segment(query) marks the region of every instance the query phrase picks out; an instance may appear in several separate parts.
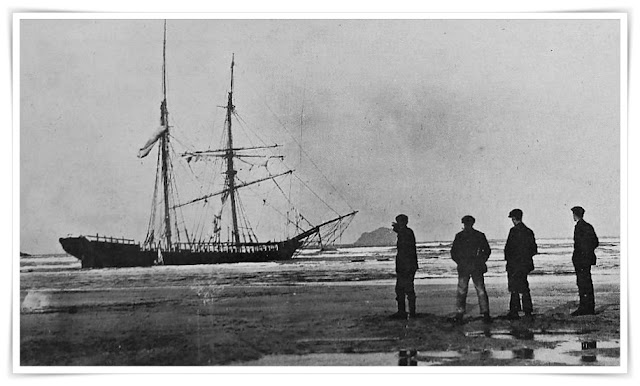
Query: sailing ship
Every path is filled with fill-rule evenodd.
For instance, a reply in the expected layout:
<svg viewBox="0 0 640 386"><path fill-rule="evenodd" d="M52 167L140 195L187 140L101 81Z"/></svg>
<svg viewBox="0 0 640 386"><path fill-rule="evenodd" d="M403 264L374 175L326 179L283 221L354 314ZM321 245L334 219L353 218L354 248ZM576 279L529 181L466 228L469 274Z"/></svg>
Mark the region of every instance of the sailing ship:
<svg viewBox="0 0 640 386"><path fill-rule="evenodd" d="M234 102L234 73L235 59L232 54L230 77L230 87L227 94L226 106L219 106L226 110L223 131L222 149L185 151L177 157L171 142L172 136L167 103L166 58L166 20L164 26L162 70L162 100L160 106L160 125L138 154L139 159L146 157L158 142L158 152L152 208L146 239L141 243L131 239L94 235L87 235L63 237L59 240L64 250L79 259L83 268L130 267L161 265L180 265L280 261L292 259L304 246L314 243L320 247L329 246L340 237L358 211L352 210L343 216L334 210L336 216L315 226L294 208L290 199L285 199L291 205L286 214L286 227L293 226L295 234L278 241L259 241L248 220L240 198L240 191L248 187L274 182L280 192L285 193L276 180L293 174L293 169L274 174L266 167L273 158L283 160L283 156L259 155L256 151L272 150L280 145L240 146L234 144L233 118L237 118ZM207 167L209 176L223 175L222 188L183 202L178 201L173 157L186 164L189 170L193 163L212 161L222 167L221 173L217 174ZM239 180L236 163L262 157L267 175L251 181ZM202 218L207 227L200 224L189 232L181 209L195 207L191 212ZM230 219L225 238L223 230L223 213ZM220 197L220 201L215 205L215 198Z"/></svg>

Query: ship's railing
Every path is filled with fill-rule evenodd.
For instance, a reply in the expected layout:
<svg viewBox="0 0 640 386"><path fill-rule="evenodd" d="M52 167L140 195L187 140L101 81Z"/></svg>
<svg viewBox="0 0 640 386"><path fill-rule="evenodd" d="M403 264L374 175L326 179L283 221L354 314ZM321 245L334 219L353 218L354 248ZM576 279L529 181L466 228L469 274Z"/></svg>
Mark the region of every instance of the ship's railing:
<svg viewBox="0 0 640 386"><path fill-rule="evenodd" d="M186 243L174 243L169 251L212 252L239 253L252 253L259 252L278 251L278 243L249 243L237 245L233 243ZM147 246L142 247L143 250L157 250L157 246ZM161 248L162 251L167 251L167 248Z"/></svg>
<svg viewBox="0 0 640 386"><path fill-rule="evenodd" d="M127 239L123 237L118 238L116 237L107 236L96 234L95 236L93 235L85 235L84 237L91 241L107 242L112 243L132 245L134 245L138 244L135 240L131 239Z"/></svg>

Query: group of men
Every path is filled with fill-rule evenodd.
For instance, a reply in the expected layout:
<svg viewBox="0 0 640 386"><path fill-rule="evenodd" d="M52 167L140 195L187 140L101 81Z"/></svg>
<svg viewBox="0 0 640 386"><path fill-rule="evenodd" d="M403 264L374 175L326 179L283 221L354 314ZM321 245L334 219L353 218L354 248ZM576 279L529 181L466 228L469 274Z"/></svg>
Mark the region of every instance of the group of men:
<svg viewBox="0 0 640 386"><path fill-rule="evenodd" d="M466 215L461 220L464 229L456 235L451 248L451 257L457 265L458 278L455 321L461 322L466 311L466 302L469 280L473 280L483 321L490 324L492 320L489 308L489 301L484 282L484 275L487 271L486 263L492 253L485 234L473 228L475 220L472 216ZM506 318L512 320L519 319L521 310L530 319L533 314L533 305L528 280L529 273L534 270L533 256L538 253L534 232L522 222L523 212L519 209L513 209L509 213L513 226L509 232L504 251L510 296L509 309ZM390 317L396 319L416 318L416 295L414 287L414 278L418 267L415 234L408 226L408 217L402 214L397 216L392 226L397 235L397 245L396 268L397 279L395 288L398 311ZM596 264L595 250L600 243L593 227L583 219L585 211L581 206L571 208L576 225L574 231L574 248L572 259L576 275L579 294L579 307L570 314L574 316L595 314L595 300L591 274L591 266ZM409 311L407 314L405 298L408 300Z"/></svg>

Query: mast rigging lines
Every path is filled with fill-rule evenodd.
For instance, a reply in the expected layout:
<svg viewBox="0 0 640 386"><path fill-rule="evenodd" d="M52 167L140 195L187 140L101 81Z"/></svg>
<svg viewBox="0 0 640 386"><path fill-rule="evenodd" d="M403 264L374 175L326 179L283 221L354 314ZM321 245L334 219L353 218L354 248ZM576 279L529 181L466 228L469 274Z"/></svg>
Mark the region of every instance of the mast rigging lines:
<svg viewBox="0 0 640 386"><path fill-rule="evenodd" d="M227 143L221 149L198 151L192 150L180 154L187 164L186 169L201 183L200 190L206 185L211 185L215 179L215 173L211 173L211 181L200 181L190 164L192 160L198 161L209 158L219 159L225 163L225 189L180 203L176 181L174 177L174 167L170 154L177 155L170 140L173 136L169 131L169 114L167 105L166 58L166 22L165 20L163 39L162 84L163 97L160 108L161 112L160 121L164 131L160 138L153 202L145 244L150 245L157 241L156 230L160 231L161 239L166 240L166 246L172 248L174 235L181 243L181 232L189 243L202 243L205 236L204 218L209 209L199 211L200 225L196 224L194 233L190 235L185 222L184 212L176 210L198 202L204 202L203 207L209 207L208 198L221 195L221 203L219 211L213 215L213 228L209 240L220 241L221 221L225 201L229 198L232 227L229 241L237 246L249 242L258 242L238 193L238 189L271 180L293 210L312 228L295 238L301 240L316 233L321 238L320 227L330 226L330 231L335 235L339 232L340 225L345 218L353 219L354 212L314 227L311 222L294 207L291 197L286 194L275 179L287 175L295 175L302 185L335 214L339 214L305 182L291 170L275 174L270 173L267 166L271 159L280 159L284 165L283 156L267 156L243 153L254 150L273 150L281 145L267 145L258 134L253 132L263 146L234 147L234 140L232 128L232 118L236 117L241 127L246 130L242 122L247 122L237 114L233 103L235 58L232 56L230 72L230 87L226 105L225 124L222 141ZM249 165L251 169L256 166L264 166L269 175L249 182L244 182L236 177L239 171L235 170L234 158ZM336 188L310 158L311 163L339 196L352 208ZM285 215L270 204L273 210L287 219L287 224L294 224L298 230L302 230L298 223L290 220L288 209ZM157 207L163 206L162 222L159 229L155 227ZM279 123L298 145L302 154L308 155L282 122L276 117ZM262 158L267 160L260 164L249 162L250 158ZM158 197L161 186L162 200ZM186 146L176 139L176 143ZM271 108L267 105L268 110L273 114ZM180 227L179 217L183 228Z"/></svg>

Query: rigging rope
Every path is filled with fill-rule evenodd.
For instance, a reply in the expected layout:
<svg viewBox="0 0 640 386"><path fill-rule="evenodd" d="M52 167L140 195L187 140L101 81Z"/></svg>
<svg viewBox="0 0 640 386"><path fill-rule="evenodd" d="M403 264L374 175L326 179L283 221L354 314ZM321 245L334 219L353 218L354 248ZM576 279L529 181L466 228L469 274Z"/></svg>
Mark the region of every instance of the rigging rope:
<svg viewBox="0 0 640 386"><path fill-rule="evenodd" d="M158 152L158 158L157 162L156 175L154 183L154 191L151 206L151 210L148 228L147 235L144 243L145 245L150 244L154 242L155 228L155 220L157 207L156 201L157 203L158 182L160 171L160 167L159 167L161 160L160 152Z"/></svg>
<svg viewBox="0 0 640 386"><path fill-rule="evenodd" d="M301 178L294 174L295 177L306 187L323 203L326 205L328 209L329 209L339 216L340 214L335 210L327 203L306 184Z"/></svg>
<svg viewBox="0 0 640 386"><path fill-rule="evenodd" d="M353 212L353 208L348 203L348 202L340 192L328 179L322 172L317 165L311 158L308 153L305 152L301 145L289 131L286 127L279 119L267 104L264 101L265 105L274 116L278 122L285 130L289 135L296 143L300 147L301 151L305 154L314 167L318 170L324 179L328 182L331 187L342 199L347 205ZM326 201L322 200L318 194L307 184L299 177L296 174L296 178L315 196L329 209L334 213L339 214L336 210L331 207ZM246 123L244 119L237 114L235 114L239 121L241 120ZM282 161L283 165L289 169L293 169L288 166L286 162ZM256 135L261 141L265 146L266 144L256 133Z"/></svg>
<svg viewBox="0 0 640 386"><path fill-rule="evenodd" d="M259 136L257 132L253 130L249 127L250 125L247 121L236 112L238 111L234 111L234 115L236 118L241 128L246 131L249 130L264 146L268 146L266 142ZM244 124L248 125L247 126L246 128L243 124Z"/></svg>
<svg viewBox="0 0 640 386"><path fill-rule="evenodd" d="M220 209L216 216L214 206L205 199L202 210L197 210L199 216L193 216L194 222L190 236L183 210L175 208L175 201L180 202L178 188L178 182L173 173L175 168L182 168L192 176L196 186L202 191L206 187L207 191L211 190L217 180L216 168L205 168L202 178L197 174L189 161L185 162L187 166L178 161L179 166L175 166L172 158L168 156L167 165L168 172L167 181L169 197L161 200L158 196L158 188L162 183L162 177L157 166L151 214L145 243L153 243L156 231L157 207L166 199L173 208L174 220L177 242L181 242L181 225L188 244L202 241L205 234L207 219L213 213L213 227L209 240L221 241L221 233L222 227L221 220L228 194L222 195ZM290 224L294 225L297 230L304 231L300 224L301 219L313 228L313 224L296 209L291 197L293 181L289 180L289 194L285 192L275 179L271 179L290 206L285 215L274 206L264 200L264 204L286 219L286 233ZM330 181L284 124L275 114L271 108L264 102L267 108L274 116L280 125L299 147L312 164L338 196L351 208L346 199ZM258 240L249 221L245 207L238 194L237 198L240 220L244 226L238 231L244 242ZM258 133L233 109L232 113L251 144L251 135L266 147L267 144ZM322 234L330 234L325 240L334 241L345 231L339 227L344 222L342 220L328 226L325 231L318 230L317 238ZM167 138L170 153L173 157L177 157L173 142L187 149L194 149L190 146L186 145L172 134L168 133ZM304 181L296 175L302 186L307 189L331 211L339 216L340 214L323 199ZM166 86L164 56L163 51L163 90L166 104ZM236 159L250 166L249 171L260 164L247 161L238 156ZM222 129L221 134L222 149L227 141L227 130ZM167 237L166 230L160 221L160 235ZM214 158L213 166L217 167L224 160ZM267 161L264 166L270 176L268 165L269 160L275 157L266 157ZM158 166L161 165L161 155L159 150L158 155ZM229 175L225 175L225 183L228 183ZM292 219L291 213L298 213ZM307 239L313 239L317 235L313 235ZM209 146L213 140L212 135ZM287 164L282 160L283 166ZM196 158L197 163L201 158ZM168 141L170 137L174 141ZM230 234L228 240L232 240ZM302 123L302 113L300 118Z"/></svg>
<svg viewBox="0 0 640 386"><path fill-rule="evenodd" d="M241 214L241 218L244 223L244 227L247 231L247 235L249 239L249 242L253 241L254 237L255 238L257 242L257 239L254 234L250 223L242 202L238 196L239 209L240 207ZM243 239L246 241L245 233L243 231Z"/></svg>
<svg viewBox="0 0 640 386"><path fill-rule="evenodd" d="M192 176L201 193L211 191L211 188L215 185L216 181L215 166L221 161L218 159L214 159L213 164L214 168L205 168L206 175L201 179L192 167L190 162L179 162L178 165L184 170L190 172L189 175ZM204 200L203 205L203 210L198 211L198 215L193 220L192 228L194 231L190 236L188 233L188 229L184 220L184 212L180 212L184 222L185 226L184 230L188 240L202 240L205 229L205 218L210 218L212 206L208 200ZM174 157L180 159L174 147L171 145L171 151ZM188 147L179 141L178 141L183 147ZM176 194L176 199L180 202L179 196ZM205 190L204 184L208 184L208 186ZM176 189L177 193L177 183L174 182Z"/></svg>
<svg viewBox="0 0 640 386"><path fill-rule="evenodd" d="M263 102L267 108L272 114L278 122L285 130L287 133L299 147L302 152L306 155L309 160L322 176L343 200L352 211L353 209L346 199L334 185L330 181L322 172L322 171L313 160L310 156L304 149L299 141L293 136L289 130L279 118L273 111L267 103L263 99Z"/></svg>
<svg viewBox="0 0 640 386"><path fill-rule="evenodd" d="M169 207L171 207L175 202L171 202L174 194L178 195L177 194L177 188L178 187L174 188L175 184L175 179L173 175L173 166L172 157L168 157L167 164L168 169L167 176L171 181L168 181L169 191L169 198L164 198L169 200ZM177 242L180 243L181 241L180 236L180 232L178 224L178 219L177 212L174 208L173 212L174 216L173 215L175 230L176 230ZM170 141L168 144L170 151L172 151Z"/></svg>
<svg viewBox="0 0 640 386"><path fill-rule="evenodd" d="M286 194L282 189L275 179L274 182L276 186L291 205L293 208L293 204L286 195ZM299 214L302 219L307 222L308 225L312 227L314 226L312 223L303 216L300 214ZM298 229L301 229L297 224L296 225ZM288 221L288 217L287 215L287 219Z"/></svg>
<svg viewBox="0 0 640 386"><path fill-rule="evenodd" d="M263 205L268 207L279 215L286 220L286 225L293 224L299 232L303 232L307 230L301 227L300 227L298 223L291 221L288 215L284 214L277 208L273 204L272 206L269 199L269 195L267 195L267 199L263 199ZM264 197L257 194L253 189L249 189L250 192L254 193L254 196L259 197ZM310 227L315 226L305 219L310 226ZM260 222L256 223L256 228L260 226Z"/></svg>
<svg viewBox="0 0 640 386"><path fill-rule="evenodd" d="M194 221L193 226L194 232L191 236L193 236L195 241L195 235L199 233L199 228L202 228L198 225L202 219L202 215L206 210L204 211L199 211L200 215L200 219ZM184 216L184 212L180 209L180 215L182 218L184 230L186 236L188 241L191 242L192 240L190 236L188 232L187 223ZM200 182L196 174L191 167L190 163L186 163L188 169L196 182ZM173 181L173 185L175 185L175 194L176 196L174 201L180 202L179 194L178 193L177 184L174 176ZM179 158L173 146L171 146L170 150L175 158ZM184 163L180 162L177 164L186 170ZM175 207L174 209L174 213L177 218L177 212ZM173 168L173 162L172 164L172 170ZM202 189L201 185L200 187L201 191ZM180 231L177 229L178 233Z"/></svg>

